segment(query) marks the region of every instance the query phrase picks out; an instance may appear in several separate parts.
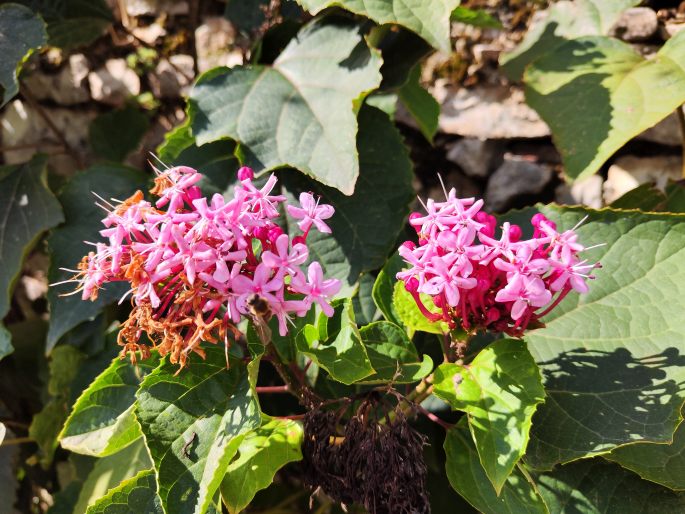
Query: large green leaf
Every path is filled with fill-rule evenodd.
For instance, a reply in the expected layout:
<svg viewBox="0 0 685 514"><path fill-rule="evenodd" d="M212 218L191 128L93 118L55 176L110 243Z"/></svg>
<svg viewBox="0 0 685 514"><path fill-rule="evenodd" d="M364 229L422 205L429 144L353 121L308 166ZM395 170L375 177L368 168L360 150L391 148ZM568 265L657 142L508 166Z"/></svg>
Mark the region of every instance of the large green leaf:
<svg viewBox="0 0 685 514"><path fill-rule="evenodd" d="M564 229L573 228L585 215L590 217L577 231L584 245L607 244L584 253L591 262L600 259L603 268L593 271L596 276L587 295L571 294L545 318L546 328L531 331L526 337L529 350L541 367L547 398L534 417L526 461L538 468L548 469L555 464L607 452L620 445L639 441L670 442L674 431L681 419L680 411L685 395L685 360L680 342L685 340L685 326L682 322L685 309L685 216L650 214L633 211L591 211L580 208L545 207L540 210ZM523 213L526 218L535 212L530 210Z"/></svg>
<svg viewBox="0 0 685 514"><path fill-rule="evenodd" d="M518 514L548 514L548 511L536 489L527 479L521 471L517 469L507 479L498 496L479 460L477 451L464 423L460 422L457 426L447 431L444 447L446 455L446 472L450 483L454 489L479 511L485 514L499 514L503 513Z"/></svg>
<svg viewBox="0 0 685 514"><path fill-rule="evenodd" d="M512 51L504 54L500 61L501 67L511 80L521 80L526 67L537 59L550 52L569 40L585 36L593 36L607 34L624 10L640 3L640 0L576 0L572 2L564 0L554 3L548 10L545 17L528 31L523 41Z"/></svg>
<svg viewBox="0 0 685 514"><path fill-rule="evenodd" d="M450 51L450 14L459 3L459 0L425 0L418 2L409 2L405 0L297 0L304 8L315 14L330 6L340 6L357 14L363 15L381 24L391 23L401 25L415 32L435 47L446 52Z"/></svg>
<svg viewBox="0 0 685 514"><path fill-rule="evenodd" d="M78 46L88 44L101 36L112 21L112 14L105 0L17 0L40 14L47 23L47 29L50 45L66 49L71 49Z"/></svg>
<svg viewBox="0 0 685 514"><path fill-rule="evenodd" d="M364 94L380 85L380 55L367 46L359 26L345 21L325 19L313 21L302 29L271 66L244 66L211 70L200 78L191 93L189 103L192 131L200 145L223 138L231 138L241 142L238 151L242 161L257 171L286 166L295 167L325 184L336 188L348 195L352 194L359 172L359 164L355 145L357 128L355 113Z"/></svg>
<svg viewBox="0 0 685 514"><path fill-rule="evenodd" d="M92 122L89 128L90 143L94 152L100 156L112 161L122 161L139 146L141 140L149 126L148 117L135 107L130 105L122 109L107 112L100 115Z"/></svg>
<svg viewBox="0 0 685 514"><path fill-rule="evenodd" d="M164 514L157 492L154 470L146 470L123 482L119 486L112 489L88 508L85 514Z"/></svg>
<svg viewBox="0 0 685 514"><path fill-rule="evenodd" d="M333 379L348 385L370 376L375 372L363 343L355 320L351 300L346 299L336 305L334 315L329 319L325 319L323 330L307 324L298 335L296 339L297 349L308 356L321 367L325 369ZM322 313L322 319L326 317Z"/></svg>
<svg viewBox="0 0 685 514"><path fill-rule="evenodd" d="M10 300L13 284L20 271L25 256L42 233L62 221L62 211L59 204L47 186L46 179L46 156L36 156L30 162L20 165L0 167L0 260L2 264L0 271L0 320L6 316L10 306ZM6 329L0 327L0 358L11 351L10 337Z"/></svg>
<svg viewBox="0 0 685 514"><path fill-rule="evenodd" d="M139 189L146 189L146 176L142 173L119 165L98 165L74 176L58 196L65 213L65 224L53 231L48 241L51 259L48 277L51 283L59 282L71 277L73 273L61 271L60 268L75 269L80 260L93 248L83 241L97 242L103 239L98 232L104 228L101 223L106 214L95 202L99 203L93 192L106 199L114 198L122 201ZM82 301L80 295L60 296L72 292L75 286L68 284L50 287L48 294L51 316L51 321L47 338L47 346L48 352L64 334L82 322L95 317L103 307L119 298L126 290L125 286L118 284L111 284L101 291L96 302Z"/></svg>
<svg viewBox="0 0 685 514"><path fill-rule="evenodd" d="M277 471L287 463L301 460L302 456L300 447L302 442L303 432L301 425L293 421L287 420L271 419L259 428L247 434L240 445L238 452L239 456L229 465L226 475L221 484L221 493L223 501L231 514L237 514L249 505L257 492L268 487L272 482Z"/></svg>
<svg viewBox="0 0 685 514"><path fill-rule="evenodd" d="M525 452L528 443L532 417L539 404L544 401L545 394L542 386L540 371L522 340L502 339L493 343L479 353L469 365L446 363L439 366L434 375L434 394L446 401L455 409L468 413L469 427L478 451L480 462L498 494L517 463Z"/></svg>
<svg viewBox="0 0 685 514"><path fill-rule="evenodd" d="M397 253L393 253L392 257L388 260L379 273L373 286L372 295L375 303L378 308L383 314L386 320L401 326L402 322L394 306L393 297L396 282L397 284L396 274L402 270L405 265L404 259Z"/></svg>
<svg viewBox="0 0 685 514"><path fill-rule="evenodd" d="M416 122L421 132L428 141L432 142L434 136L438 127L438 119L440 112L440 105L430 93L420 85L421 66L417 64L410 73L407 82L399 89L398 93L399 99Z"/></svg>
<svg viewBox="0 0 685 514"><path fill-rule="evenodd" d="M393 323L385 321L379 321L360 328L360 335L375 373L362 381L366 383L386 383L391 381L395 383L410 383L418 381L428 375L433 370L433 360L427 355L420 357L414 345L403 329Z"/></svg>
<svg viewBox="0 0 685 514"><path fill-rule="evenodd" d="M669 444L637 443L624 446L615 449L605 457L616 462L625 468L632 470L643 478L658 483L675 490L685 490L685 424L681 423L673 436L673 442Z"/></svg>
<svg viewBox="0 0 685 514"><path fill-rule="evenodd" d="M533 63L527 70L525 76L527 101L550 126L556 146L561 153L566 173L573 180L594 174L610 156L630 139L665 118L685 101L685 32L681 32L666 43L653 59L646 60L625 43L607 37L586 37L567 42ZM644 91L658 91L659 94L645 95Z"/></svg>
<svg viewBox="0 0 685 514"><path fill-rule="evenodd" d="M617 466L598 458L563 466L550 473L534 475L539 490L550 512L556 514L677 514L685 512L685 496L641 479L636 475Z"/></svg>
<svg viewBox="0 0 685 514"><path fill-rule="evenodd" d="M400 319L403 325L412 331L422 331L440 335L450 332L449 327L446 322L439 321L433 322L428 320L421 312L414 299L410 293L406 291L404 282L397 280L394 285L393 298L393 307L394 311ZM432 312L437 312L438 310L427 295L421 294L424 305Z"/></svg>
<svg viewBox="0 0 685 514"><path fill-rule="evenodd" d="M307 241L311 258L321 262L326 275L341 279L346 286L341 294L351 293L362 272L376 269L382 266L391 251L409 210L409 204L413 195L411 163L398 131L383 112L375 108L364 106L359 113L359 133L357 137L360 163L359 186L352 196L345 196L334 189L322 186L298 173L282 173L281 177L289 202L295 202L302 191L311 191L321 196L321 202L334 205L336 212L327 222L332 230L332 234L322 234L314 230L308 235ZM290 217L289 231L293 236L301 232Z"/></svg>
<svg viewBox="0 0 685 514"><path fill-rule="evenodd" d="M137 393L136 415L140 423L157 473L160 497L166 514L204 513L212 502L231 460L237 451L245 433L260 426L261 420L258 402L251 385L247 369L242 361L231 359L228 369L223 347L207 347L204 361L196 356L181 370L167 359L154 371L146 377Z"/></svg>
<svg viewBox="0 0 685 514"><path fill-rule="evenodd" d="M89 506L94 504L112 489L117 487L122 482L134 477L141 471L150 469L152 465L149 454L142 439L138 440L117 453L98 459L86 479L81 486L79 495L73 513L84 513Z"/></svg>
<svg viewBox="0 0 685 514"><path fill-rule="evenodd" d="M130 444L141 436L140 429L133 413L133 405L135 401L135 393L144 377L155 367L158 359L155 355L134 365L127 359L115 358L110 366L101 373L81 395L74 405L73 409L62 430L59 437L62 447L71 451L88 455L103 456L111 454Z"/></svg>
<svg viewBox="0 0 685 514"><path fill-rule="evenodd" d="M2 58L0 62L0 107L4 106L18 91L17 76L22 64L33 50L44 45L47 40L45 24L41 18L24 6L10 3L0 6L0 54Z"/></svg>

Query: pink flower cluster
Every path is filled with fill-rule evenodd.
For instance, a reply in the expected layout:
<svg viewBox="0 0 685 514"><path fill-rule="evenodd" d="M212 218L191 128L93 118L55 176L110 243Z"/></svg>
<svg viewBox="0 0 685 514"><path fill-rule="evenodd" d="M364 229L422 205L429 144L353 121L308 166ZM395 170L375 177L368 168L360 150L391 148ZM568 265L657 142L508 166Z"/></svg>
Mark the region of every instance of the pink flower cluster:
<svg viewBox="0 0 685 514"><path fill-rule="evenodd" d="M278 205L285 203L286 197L272 193L278 179L272 174L261 189L254 184L252 170L243 166L238 172L239 184L235 187L234 197L227 201L217 193L208 202L196 185L202 176L193 169L180 166L158 174L151 192L158 197L154 205L144 199L140 191L117 206L109 204L101 235L108 239L108 243L98 243L80 264L77 279L84 299L95 299L100 288L108 282L125 281L131 284L130 293L134 309L118 335L125 352L149 351L144 345L137 344L144 331L163 355L170 352L172 361L184 365L190 351L201 353L200 341L228 342L227 335L237 338L240 334L235 325L245 316L277 317L281 335L287 334L290 315L304 316L316 302L326 315L333 315L329 301L341 288L340 281L333 279L324 279L321 265L315 261L310 263L305 273L302 268L309 256L306 239L312 225L322 232L332 232L325 222L335 211L330 205L320 205L310 192L300 194L300 206L285 205L303 233L291 239L275 222L280 216Z"/></svg>
<svg viewBox="0 0 685 514"><path fill-rule="evenodd" d="M397 274L413 297L422 313L430 320L446 322L452 330L459 325L467 331L491 330L517 336L527 328L541 325L539 319L551 310L572 290L582 293L588 292L587 279L595 278L588 273L600 263L588 263L578 256L585 248L578 240L575 228L559 233L554 222L539 213L532 217L533 239L522 240L522 229L517 225L503 223L500 238L495 240L496 218L481 210L484 201L472 198L458 199L453 188L442 203L429 199L425 205L426 214L411 213L410 223L418 233L419 245L407 240L398 251L411 268Z"/></svg>

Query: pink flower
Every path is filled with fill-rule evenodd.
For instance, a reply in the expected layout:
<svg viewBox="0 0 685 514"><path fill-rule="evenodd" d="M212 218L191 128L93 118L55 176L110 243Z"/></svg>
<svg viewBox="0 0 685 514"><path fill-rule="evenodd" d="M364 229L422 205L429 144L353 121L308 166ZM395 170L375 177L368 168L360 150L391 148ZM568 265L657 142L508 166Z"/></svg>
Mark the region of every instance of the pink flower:
<svg viewBox="0 0 685 514"><path fill-rule="evenodd" d="M319 204L319 199L315 200L312 194L304 192L299 195L300 207L289 205L287 207L288 212L294 219L300 219L297 226L306 234L313 223L319 231L323 233L331 233L331 229L323 220L331 218L335 211L331 205L325 204Z"/></svg>
<svg viewBox="0 0 685 514"><path fill-rule="evenodd" d="M304 301L311 305L313 301L319 305L326 316L332 317L334 310L327 301L340 291L342 283L336 279L323 280L323 271L321 265L315 261L309 265L307 273L307 281L302 275L293 277L291 287L294 292L300 293L305 295Z"/></svg>
<svg viewBox="0 0 685 514"><path fill-rule="evenodd" d="M277 269L280 274L289 274L292 276L298 275L302 271L298 268L308 259L308 249L304 244L300 243L294 245L291 251L288 250L290 240L289 236L285 234L281 234L276 240L275 245L276 252L266 251L262 252L262 260L265 265L273 269Z"/></svg>
<svg viewBox="0 0 685 514"><path fill-rule="evenodd" d="M513 320L519 320L524 314L527 309L531 307L541 307L548 304L552 298L552 293L546 289L544 282L538 277L525 276L517 274L512 279L506 286L497 293L495 300L499 302L514 302L511 311L511 316Z"/></svg>

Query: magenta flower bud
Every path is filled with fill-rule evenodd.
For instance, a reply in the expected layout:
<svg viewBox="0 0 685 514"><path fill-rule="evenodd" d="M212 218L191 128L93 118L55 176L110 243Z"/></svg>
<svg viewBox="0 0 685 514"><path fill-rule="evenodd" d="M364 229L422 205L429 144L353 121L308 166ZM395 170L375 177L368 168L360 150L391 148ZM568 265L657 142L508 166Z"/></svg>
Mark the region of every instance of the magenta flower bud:
<svg viewBox="0 0 685 514"><path fill-rule="evenodd" d="M480 233L488 237L494 237L497 222L495 217L483 211L480 211L475 214L474 219L479 223L485 225L480 229Z"/></svg>
<svg viewBox="0 0 685 514"><path fill-rule="evenodd" d="M549 220L541 213L537 213L531 218L531 222L532 226L536 227L536 228L540 226L540 223L544 222L549 223Z"/></svg>
<svg viewBox="0 0 685 514"><path fill-rule="evenodd" d="M295 236L292 240L292 246L294 246L298 244L302 244L306 245L306 237L302 235L297 235L299 236Z"/></svg>
<svg viewBox="0 0 685 514"><path fill-rule="evenodd" d="M511 225L509 229L509 238L511 242L517 242L521 239L522 235L522 231L519 225Z"/></svg>
<svg viewBox="0 0 685 514"><path fill-rule="evenodd" d="M501 315L498 309L494 308L489 308L486 314L487 324L489 324L495 322L499 319Z"/></svg>
<svg viewBox="0 0 685 514"><path fill-rule="evenodd" d="M437 307L441 309L443 308L444 304L444 300L442 296L441 295L437 295L433 297L432 298L433 302L435 305Z"/></svg>
<svg viewBox="0 0 685 514"><path fill-rule="evenodd" d="M278 237L283 234L283 230L278 226L274 226L268 230L267 236L270 242L275 242Z"/></svg>
<svg viewBox="0 0 685 514"><path fill-rule="evenodd" d="M412 293L416 293L418 290L419 284L418 280L414 277L412 277L405 281L405 288L408 292Z"/></svg>
<svg viewBox="0 0 685 514"><path fill-rule="evenodd" d="M195 186L191 186L187 191L187 195L189 199L191 202L202 197L202 193L199 187Z"/></svg>
<svg viewBox="0 0 685 514"><path fill-rule="evenodd" d="M418 233L420 233L421 228L422 224L421 222L415 222L415 220L419 220L418 219L423 217L421 213L417 212L412 212L409 216L409 221L410 225L412 225L417 232Z"/></svg>
<svg viewBox="0 0 685 514"><path fill-rule="evenodd" d="M238 170L237 175L238 178L241 182L247 180L252 180L254 177L254 173L252 169L246 166L243 166Z"/></svg>
<svg viewBox="0 0 685 514"><path fill-rule="evenodd" d="M258 226L260 227L255 227L253 230L253 236L258 239L263 241L267 239L268 237L269 232L267 228L263 226Z"/></svg>
<svg viewBox="0 0 685 514"><path fill-rule="evenodd" d="M404 247L410 251L411 251L415 250L416 246L416 244L412 241L406 241L401 245Z"/></svg>

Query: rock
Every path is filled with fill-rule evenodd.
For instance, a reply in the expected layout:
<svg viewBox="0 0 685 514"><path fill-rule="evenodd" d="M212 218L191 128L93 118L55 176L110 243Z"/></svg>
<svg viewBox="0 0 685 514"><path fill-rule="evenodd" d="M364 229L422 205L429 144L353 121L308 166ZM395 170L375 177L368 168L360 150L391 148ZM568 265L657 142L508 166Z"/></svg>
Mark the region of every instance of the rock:
<svg viewBox="0 0 685 514"><path fill-rule="evenodd" d="M635 7L630 8L623 12L618 20L611 29L611 35L618 37L624 41L633 42L645 41L653 36L657 31L659 26L657 14L653 9L646 7Z"/></svg>
<svg viewBox="0 0 685 514"><path fill-rule="evenodd" d="M38 100L51 100L61 105L72 105L86 102L91 99L85 81L89 71L87 58L82 54L75 54L70 56L65 66L56 73L44 73L38 70L33 72L25 78L25 83L29 89Z"/></svg>
<svg viewBox="0 0 685 514"><path fill-rule="evenodd" d="M673 113L653 127L648 129L637 137L636 139L671 146L681 146L683 142L679 122L675 113Z"/></svg>
<svg viewBox="0 0 685 514"><path fill-rule="evenodd" d="M168 15L187 15L189 12L189 5L187 1L169 0L124 0L124 2L128 15L133 17L151 15L155 16L164 13Z"/></svg>
<svg viewBox="0 0 685 514"><path fill-rule="evenodd" d="M150 45L154 45L158 39L166 35L167 31L162 26L157 23L154 23L150 25L145 27L136 27L131 31L134 36L141 40Z"/></svg>
<svg viewBox="0 0 685 514"><path fill-rule="evenodd" d="M196 29L195 34L196 50L198 61L198 68L201 73L217 66L227 66L231 67L243 63L242 53L238 50L233 49L232 46L235 40L235 30L232 24L225 18L221 16L206 17L202 24Z"/></svg>
<svg viewBox="0 0 685 514"><path fill-rule="evenodd" d="M127 66L125 59L111 59L106 62L104 67L89 73L88 77L92 98L99 102L115 106L123 105L128 97L135 96L140 93L140 80L137 74Z"/></svg>
<svg viewBox="0 0 685 514"><path fill-rule="evenodd" d="M667 156L645 157L625 156L618 159L608 170L608 177L604 185L604 202L609 204L637 186L649 182L654 182L657 188L664 189L669 180L679 180L682 175L682 158L677 156Z"/></svg>
<svg viewBox="0 0 685 514"><path fill-rule="evenodd" d="M525 160L518 160L514 158L505 156L503 164L493 173L488 182L485 194L486 207L494 211L501 212L512 206L516 200L521 200L528 196L539 195L552 180L554 176L552 169L546 166Z"/></svg>
<svg viewBox="0 0 685 514"><path fill-rule="evenodd" d="M476 178L484 178L488 176L491 171L501 163L504 151L504 147L501 141L493 140L483 140L475 138L465 138L458 141L448 148L447 159L457 164L468 176Z"/></svg>
<svg viewBox="0 0 685 514"><path fill-rule="evenodd" d="M441 111L439 119L439 127L442 132L475 138L486 139L529 138L545 137L550 135L549 127L542 121L537 113L525 103L524 94L521 88L497 85L479 84L473 88L453 87L446 86L444 80L437 80L433 92L435 97L441 105Z"/></svg>
<svg viewBox="0 0 685 514"><path fill-rule="evenodd" d="M572 204L579 204L587 206L591 208L598 209L603 206L602 194L603 180L600 175L594 175L584 179L573 183L570 188L570 194L573 200Z"/></svg>
<svg viewBox="0 0 685 514"><path fill-rule="evenodd" d="M2 153L5 164L15 164L27 161L37 151L43 151L50 155L50 165L59 174L70 175L77 169L74 161L64 150L60 142L43 118L20 100L15 100L4 108L0 120L0 127L4 147L26 146L26 148L14 150L7 150ZM44 107L44 111L71 147L81 154L86 154L89 148L89 125L97 115L97 111L81 109L50 108Z"/></svg>
<svg viewBox="0 0 685 514"><path fill-rule="evenodd" d="M159 62L153 72L148 74L148 78L151 89L156 98L177 98L184 94L190 85L194 76L194 62L192 56L188 55L178 54L170 56L168 60L164 59Z"/></svg>

